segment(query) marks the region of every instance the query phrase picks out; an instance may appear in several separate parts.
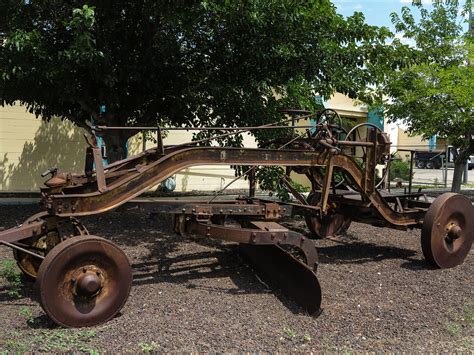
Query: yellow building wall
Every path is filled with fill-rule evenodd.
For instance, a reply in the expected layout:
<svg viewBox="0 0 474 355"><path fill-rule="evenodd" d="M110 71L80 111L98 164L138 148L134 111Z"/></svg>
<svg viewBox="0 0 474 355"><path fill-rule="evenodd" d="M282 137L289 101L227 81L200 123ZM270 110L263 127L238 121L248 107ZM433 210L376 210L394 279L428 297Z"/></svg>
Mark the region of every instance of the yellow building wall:
<svg viewBox="0 0 474 355"><path fill-rule="evenodd" d="M18 105L0 107L0 192L38 192L46 178L41 178L41 173L52 167L57 167L63 171L83 173L86 144L83 135L87 132L68 121L61 121L55 118L49 122L45 122L26 111L25 107ZM229 167L212 165L188 168L176 174L177 191L213 191L221 189L235 177L234 170ZM191 140L193 133L182 131L172 131L165 140L165 144L174 144L183 143ZM129 141L130 155L142 152L141 134ZM229 189L242 189L248 187L248 182L241 178L229 187ZM251 136L245 136L245 147L256 147L255 142ZM147 142L146 148L151 148L154 144Z"/></svg>
<svg viewBox="0 0 474 355"><path fill-rule="evenodd" d="M86 144L83 135L85 131L74 126L71 122L54 119L50 122L45 122L26 112L25 107L19 105L0 107L0 192L37 192L42 185L45 179L41 177L41 173L52 167L57 167L64 171L83 171Z"/></svg>
<svg viewBox="0 0 474 355"><path fill-rule="evenodd" d="M220 190L235 178L235 170L228 166L216 165L203 165L188 168L181 171L175 175L176 181L176 191L180 192L199 191L213 191ZM164 145L174 145L192 141L192 132L184 131L171 131L164 140ZM143 143L142 134L140 133L130 139L129 144L130 154L137 154L143 150ZM227 189L247 189L249 185L247 180L241 178L230 185ZM253 137L249 134L244 134L244 146L248 148L256 147L257 145ZM146 141L146 150L156 146L156 142Z"/></svg>

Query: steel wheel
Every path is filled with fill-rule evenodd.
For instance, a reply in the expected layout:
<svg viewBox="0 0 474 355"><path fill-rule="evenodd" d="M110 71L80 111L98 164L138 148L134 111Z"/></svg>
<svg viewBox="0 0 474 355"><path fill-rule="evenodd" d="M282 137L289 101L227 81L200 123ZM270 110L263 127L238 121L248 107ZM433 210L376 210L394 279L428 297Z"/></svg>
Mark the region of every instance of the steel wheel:
<svg viewBox="0 0 474 355"><path fill-rule="evenodd" d="M58 219L52 222L50 228L44 234L24 240L22 243L27 244L30 250L44 256L63 240L76 236L89 234L85 226L74 217L70 217L63 219ZM19 268L28 278L36 279L41 260L23 252L13 249L13 255ZM57 217L52 216L45 212L41 212L32 216L25 221L24 224L28 224L41 219L48 219L51 221Z"/></svg>
<svg viewBox="0 0 474 355"><path fill-rule="evenodd" d="M351 223L351 219L343 214L335 212L330 212L323 218L316 216L305 216L305 220L308 227L312 235L313 239L323 239L327 237L334 236L342 235L346 232L349 227ZM308 196L307 200L310 205L314 206L319 201L320 197L320 193L316 192L311 192Z"/></svg>
<svg viewBox="0 0 474 355"><path fill-rule="evenodd" d="M132 276L129 260L120 248L110 241L94 236L81 236L65 241L58 245L46 256L39 269L37 281L40 302L43 309L55 323L68 327L79 327L92 326L103 323L111 319L121 310L127 299L131 288Z"/></svg>
<svg viewBox="0 0 474 355"><path fill-rule="evenodd" d="M426 259L439 268L448 268L456 266L462 263L470 250L474 239L474 208L471 202L467 197L460 194L452 193L445 193L437 198L429 208L424 218L421 236L422 251Z"/></svg>

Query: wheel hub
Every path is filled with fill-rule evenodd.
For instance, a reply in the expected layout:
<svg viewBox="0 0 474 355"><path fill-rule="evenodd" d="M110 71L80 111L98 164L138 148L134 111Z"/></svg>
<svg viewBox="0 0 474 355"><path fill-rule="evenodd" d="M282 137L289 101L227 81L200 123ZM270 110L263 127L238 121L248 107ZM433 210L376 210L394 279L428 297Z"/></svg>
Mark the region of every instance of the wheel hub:
<svg viewBox="0 0 474 355"><path fill-rule="evenodd" d="M456 239L460 238L463 234L462 228L458 225L453 223L452 222L448 228L446 238L445 237L446 242L450 244L453 243Z"/></svg>
<svg viewBox="0 0 474 355"><path fill-rule="evenodd" d="M95 296L99 293L102 288L103 283L101 271L92 269L84 268L78 272L79 275L75 278L71 279L71 281L74 285L73 293L77 296L91 297Z"/></svg>

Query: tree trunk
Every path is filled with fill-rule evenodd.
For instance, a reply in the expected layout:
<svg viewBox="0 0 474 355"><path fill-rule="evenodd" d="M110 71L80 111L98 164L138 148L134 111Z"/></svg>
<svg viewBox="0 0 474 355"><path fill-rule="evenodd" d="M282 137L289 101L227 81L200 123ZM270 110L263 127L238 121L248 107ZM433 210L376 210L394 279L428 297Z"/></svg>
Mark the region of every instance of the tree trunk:
<svg viewBox="0 0 474 355"><path fill-rule="evenodd" d="M460 192L461 188L462 178L464 171L465 162L455 162L454 169L454 173L453 178L451 191L454 192Z"/></svg>
<svg viewBox="0 0 474 355"><path fill-rule="evenodd" d="M466 149L456 154L454 161L454 171L451 191L454 192L460 192L461 188L462 179L466 163L469 156L469 151L470 150Z"/></svg>
<svg viewBox="0 0 474 355"><path fill-rule="evenodd" d="M129 133L122 131L107 131L103 136L106 149L106 155L108 159L109 164L119 160L125 159L127 156L127 142L129 137Z"/></svg>

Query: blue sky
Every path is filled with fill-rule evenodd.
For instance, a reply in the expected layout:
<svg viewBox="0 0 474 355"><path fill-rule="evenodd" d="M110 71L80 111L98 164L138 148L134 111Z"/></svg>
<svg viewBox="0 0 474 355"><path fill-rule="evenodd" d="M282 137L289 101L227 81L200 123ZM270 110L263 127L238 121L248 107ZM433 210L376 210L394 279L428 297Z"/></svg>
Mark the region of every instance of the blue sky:
<svg viewBox="0 0 474 355"><path fill-rule="evenodd" d="M366 18L366 22L372 25L385 26L393 30L394 30L390 20L390 13L395 12L400 13L401 8L404 6L411 6L411 0L333 0L332 2L336 5L339 13L345 16L350 16L356 11L363 12ZM422 1L429 9L431 6L431 0L424 0ZM418 11L414 11L415 15Z"/></svg>

